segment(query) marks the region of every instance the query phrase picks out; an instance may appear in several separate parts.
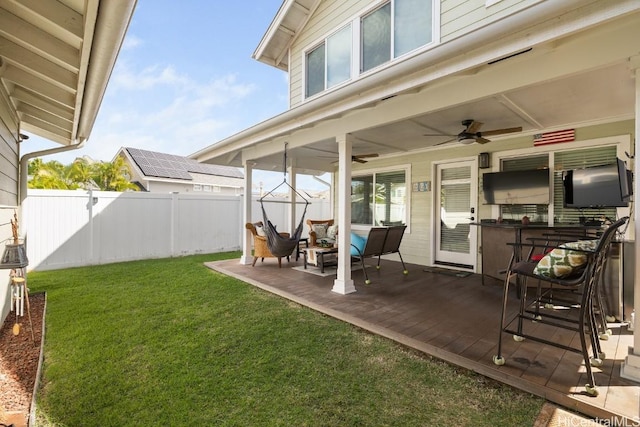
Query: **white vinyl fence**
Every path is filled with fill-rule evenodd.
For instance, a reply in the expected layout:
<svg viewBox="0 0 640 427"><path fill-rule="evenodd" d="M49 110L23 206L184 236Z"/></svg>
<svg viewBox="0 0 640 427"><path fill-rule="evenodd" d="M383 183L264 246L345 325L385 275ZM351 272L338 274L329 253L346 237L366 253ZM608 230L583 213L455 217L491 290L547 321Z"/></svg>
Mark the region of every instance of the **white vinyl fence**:
<svg viewBox="0 0 640 427"><path fill-rule="evenodd" d="M214 196L206 194L181 193L163 194L159 193L44 190L30 190L22 211L23 217L21 233L25 236L30 270L48 270L142 259L171 257L203 253L214 253L241 249L242 241L246 232L243 221L243 198L236 196ZM289 203L270 203L265 205L269 219L281 230L287 231ZM332 217L329 200L314 199L308 208L306 218L320 219ZM252 222L263 219L260 205L255 198L252 205ZM302 210L298 204L295 222L299 221ZM302 236L307 234L306 226Z"/></svg>

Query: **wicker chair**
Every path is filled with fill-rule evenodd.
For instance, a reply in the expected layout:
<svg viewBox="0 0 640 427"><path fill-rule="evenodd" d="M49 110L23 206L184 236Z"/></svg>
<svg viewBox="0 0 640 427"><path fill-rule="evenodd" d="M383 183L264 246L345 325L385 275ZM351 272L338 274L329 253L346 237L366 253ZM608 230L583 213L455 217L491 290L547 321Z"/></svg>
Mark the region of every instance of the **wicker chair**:
<svg viewBox="0 0 640 427"><path fill-rule="evenodd" d="M323 220L317 220L307 219L306 222L308 224L309 228L309 247L313 247L317 246L316 239L317 239L315 231L313 231L313 225L318 224L326 224L330 226L334 225L334 221L333 219Z"/></svg>
<svg viewBox="0 0 640 427"><path fill-rule="evenodd" d="M254 223L247 223L245 226L251 233L253 237L253 253L254 257L253 261L252 266L255 266L256 262L260 257L263 262L265 258L276 258L270 251L267 245L267 241L265 236L258 235L256 227L262 227L264 223L260 222ZM282 263L282 257L277 257L278 261L278 265L281 269ZM290 233L282 232L281 235L287 237L288 237ZM286 256L287 260L289 261L290 257Z"/></svg>

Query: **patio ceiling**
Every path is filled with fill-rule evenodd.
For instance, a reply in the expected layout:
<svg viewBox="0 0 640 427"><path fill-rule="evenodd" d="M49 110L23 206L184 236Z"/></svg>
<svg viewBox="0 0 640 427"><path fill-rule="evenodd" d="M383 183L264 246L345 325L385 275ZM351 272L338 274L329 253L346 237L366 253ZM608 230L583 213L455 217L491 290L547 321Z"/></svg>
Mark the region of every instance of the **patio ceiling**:
<svg viewBox="0 0 640 427"><path fill-rule="evenodd" d="M87 139L92 127L110 75L137 0L108 1L90 0L62 0L52 1L30 0L0 0L0 84L8 96L20 126L19 132L26 131L64 145L76 144Z"/></svg>

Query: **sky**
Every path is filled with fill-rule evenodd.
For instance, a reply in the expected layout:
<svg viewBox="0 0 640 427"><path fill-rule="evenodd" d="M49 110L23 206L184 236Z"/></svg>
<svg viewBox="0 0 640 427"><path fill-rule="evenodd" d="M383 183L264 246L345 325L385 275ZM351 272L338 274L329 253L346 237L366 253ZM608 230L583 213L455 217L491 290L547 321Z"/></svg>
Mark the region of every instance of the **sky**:
<svg viewBox="0 0 640 427"><path fill-rule="evenodd" d="M186 156L287 110L288 106L287 76L285 72L252 59L252 55L280 6L283 0L228 1L222 0L139 0L115 66L90 137L81 149L44 157L43 161L57 160L67 165L76 158L87 155L95 160L111 161L122 146ZM21 146L25 153L57 147L61 145L30 134L30 139ZM262 183L265 189L282 183L283 174L254 171L254 185ZM327 189L315 180L299 176L297 183L303 189Z"/></svg>

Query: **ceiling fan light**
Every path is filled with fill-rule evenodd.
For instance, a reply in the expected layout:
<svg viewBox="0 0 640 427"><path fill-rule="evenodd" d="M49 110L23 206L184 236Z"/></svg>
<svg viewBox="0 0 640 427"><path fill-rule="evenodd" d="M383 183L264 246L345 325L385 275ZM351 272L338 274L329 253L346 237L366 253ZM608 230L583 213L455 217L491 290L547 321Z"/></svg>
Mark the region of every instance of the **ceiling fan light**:
<svg viewBox="0 0 640 427"><path fill-rule="evenodd" d="M467 145L471 144L475 142L475 138L465 137L464 138L460 138L459 141L461 143Z"/></svg>

